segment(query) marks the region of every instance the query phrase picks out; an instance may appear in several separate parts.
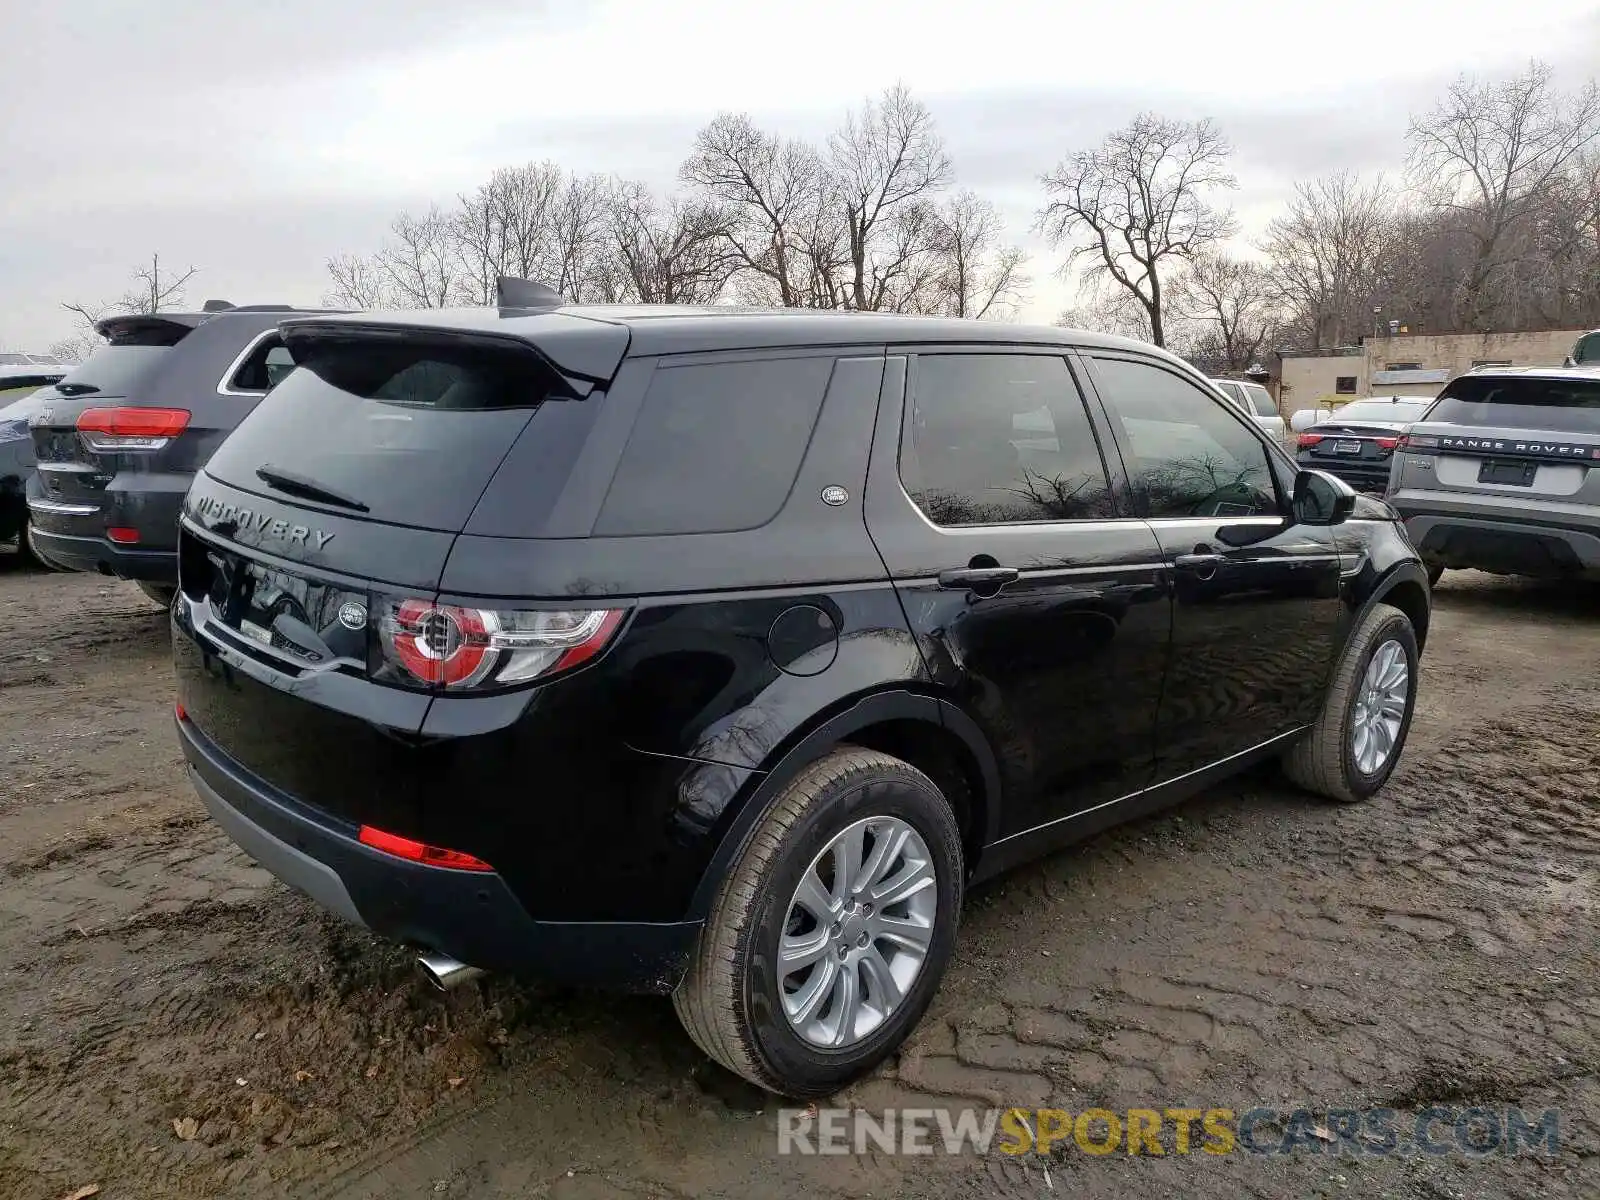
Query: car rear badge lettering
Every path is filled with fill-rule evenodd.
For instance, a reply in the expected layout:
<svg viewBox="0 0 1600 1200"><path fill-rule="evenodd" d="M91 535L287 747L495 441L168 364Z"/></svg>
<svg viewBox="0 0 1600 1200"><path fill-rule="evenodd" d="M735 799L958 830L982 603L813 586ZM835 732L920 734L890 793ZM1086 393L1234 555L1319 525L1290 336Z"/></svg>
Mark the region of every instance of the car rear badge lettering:
<svg viewBox="0 0 1600 1200"><path fill-rule="evenodd" d="M338 611L338 619L341 625L350 630L360 630L365 628L368 616L366 608L360 604L352 601L342 604Z"/></svg>
<svg viewBox="0 0 1600 1200"><path fill-rule="evenodd" d="M195 503L195 512L215 525L234 523L238 529L317 549L322 549L337 535L300 524L292 524L284 520L273 518L270 513L260 513L210 497L201 497Z"/></svg>
<svg viewBox="0 0 1600 1200"><path fill-rule="evenodd" d="M841 486L831 485L823 489L821 493L821 499L827 505L836 507L844 505L849 500L849 492Z"/></svg>

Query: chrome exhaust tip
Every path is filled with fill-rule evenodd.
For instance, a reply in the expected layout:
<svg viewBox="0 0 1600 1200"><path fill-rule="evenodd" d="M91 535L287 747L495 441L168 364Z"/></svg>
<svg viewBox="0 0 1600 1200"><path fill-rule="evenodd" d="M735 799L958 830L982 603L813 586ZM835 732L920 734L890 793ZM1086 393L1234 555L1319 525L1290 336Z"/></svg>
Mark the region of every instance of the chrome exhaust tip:
<svg viewBox="0 0 1600 1200"><path fill-rule="evenodd" d="M445 955L429 952L418 956L417 964L424 975L432 985L441 991L449 991L486 974L482 969L468 965Z"/></svg>

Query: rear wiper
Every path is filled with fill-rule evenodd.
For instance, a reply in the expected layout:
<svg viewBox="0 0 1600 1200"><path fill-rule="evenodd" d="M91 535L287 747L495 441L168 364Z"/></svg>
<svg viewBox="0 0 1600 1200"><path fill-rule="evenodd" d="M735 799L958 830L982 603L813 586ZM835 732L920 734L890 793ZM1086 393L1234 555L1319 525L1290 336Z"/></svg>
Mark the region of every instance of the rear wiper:
<svg viewBox="0 0 1600 1200"><path fill-rule="evenodd" d="M269 464L264 464L255 471L256 476L276 489L308 499L339 506L362 512L370 511L369 506L353 498L349 497L306 478L284 471Z"/></svg>

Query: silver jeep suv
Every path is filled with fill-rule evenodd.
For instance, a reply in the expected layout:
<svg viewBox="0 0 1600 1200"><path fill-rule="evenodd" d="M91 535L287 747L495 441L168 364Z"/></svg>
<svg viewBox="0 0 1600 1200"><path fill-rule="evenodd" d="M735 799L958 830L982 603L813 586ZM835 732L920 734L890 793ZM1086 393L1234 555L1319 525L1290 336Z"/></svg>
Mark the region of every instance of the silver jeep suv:
<svg viewBox="0 0 1600 1200"><path fill-rule="evenodd" d="M1393 457L1386 499L1404 517L1409 535L1429 567L1430 581L1448 568L1471 568L1508 575L1600 578L1600 367L1479 368L1452 381L1402 439Z"/></svg>

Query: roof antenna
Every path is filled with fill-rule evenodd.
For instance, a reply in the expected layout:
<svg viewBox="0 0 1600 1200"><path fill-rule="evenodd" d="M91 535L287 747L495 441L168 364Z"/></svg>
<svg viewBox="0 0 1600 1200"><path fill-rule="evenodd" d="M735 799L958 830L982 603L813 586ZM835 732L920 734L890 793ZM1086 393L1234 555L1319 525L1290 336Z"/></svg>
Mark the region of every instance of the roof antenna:
<svg viewBox="0 0 1600 1200"><path fill-rule="evenodd" d="M497 305L502 308L543 308L560 307L571 302L548 286L534 281L508 276L499 276L497 283Z"/></svg>
<svg viewBox="0 0 1600 1200"><path fill-rule="evenodd" d="M209 313L214 313L232 310L235 306L231 303L224 300L212 299L204 302L202 308L202 312Z"/></svg>

